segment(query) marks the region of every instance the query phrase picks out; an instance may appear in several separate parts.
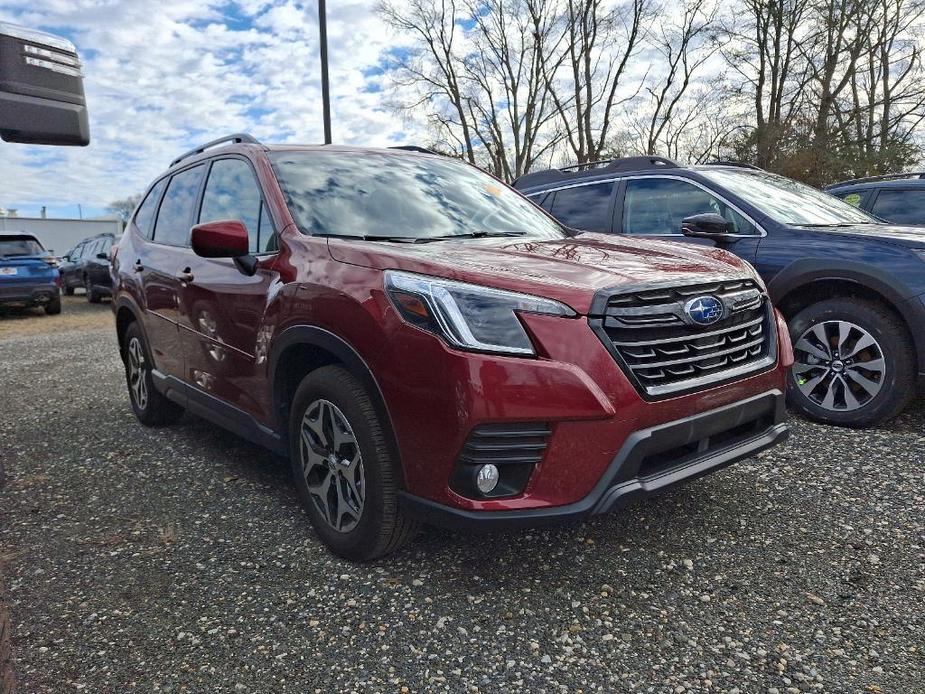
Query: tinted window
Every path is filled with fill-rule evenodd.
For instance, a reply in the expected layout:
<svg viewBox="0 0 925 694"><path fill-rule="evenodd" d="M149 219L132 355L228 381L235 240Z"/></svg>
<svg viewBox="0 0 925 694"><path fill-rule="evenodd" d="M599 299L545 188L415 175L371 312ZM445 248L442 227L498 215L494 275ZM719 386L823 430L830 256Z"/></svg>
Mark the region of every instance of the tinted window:
<svg viewBox="0 0 925 694"><path fill-rule="evenodd" d="M627 180L622 224L624 233L639 235L656 235L681 234L682 219L696 214L713 213L721 215L733 224L733 234L757 234L758 230L752 223L722 201L699 187L681 180L651 177Z"/></svg>
<svg viewBox="0 0 925 694"><path fill-rule="evenodd" d="M69 255L70 259L73 261L80 259L85 245L81 243L77 245L74 249Z"/></svg>
<svg viewBox="0 0 925 694"><path fill-rule="evenodd" d="M247 228L249 236L249 251L257 254L259 247L258 237L260 226L261 196L257 181L249 164L242 159L221 159L212 164L204 193L199 219L200 223L218 220L238 220L244 223Z"/></svg>
<svg viewBox="0 0 925 694"><path fill-rule="evenodd" d="M610 210L611 195L614 187L614 183L601 183L557 190L550 210L553 215L567 226L587 231L610 232L612 225Z"/></svg>
<svg viewBox="0 0 925 694"><path fill-rule="evenodd" d="M875 215L889 222L918 225L925 224L925 190L893 190L881 189L878 194L874 203L872 211Z"/></svg>
<svg viewBox="0 0 925 694"><path fill-rule="evenodd" d="M0 239L0 256L13 256L40 255L45 251L42 247L36 240L25 238L19 239L16 238L12 239Z"/></svg>
<svg viewBox="0 0 925 694"><path fill-rule="evenodd" d="M356 153L311 151L293 152L272 152L270 158L294 219L304 233L345 236L400 236L423 238L479 233L521 235L533 238L564 238L564 231L523 197L483 172L456 159L400 153Z"/></svg>
<svg viewBox="0 0 925 694"><path fill-rule="evenodd" d="M852 192L848 193L844 193L840 194L836 193L834 195L850 205L857 207L861 207L863 197L860 192Z"/></svg>
<svg viewBox="0 0 925 694"><path fill-rule="evenodd" d="M192 225L194 207L205 165L200 165L177 174L171 179L158 212L153 239L159 243L178 246L187 245L190 229Z"/></svg>
<svg viewBox="0 0 925 694"><path fill-rule="evenodd" d="M259 228L259 252L269 253L278 251L277 243L277 239L274 225L265 204L261 204L261 208Z"/></svg>
<svg viewBox="0 0 925 694"><path fill-rule="evenodd" d="M163 179L155 184L150 191L136 213L134 222L142 236L146 238L151 238L152 224L158 201L163 190L166 184L167 179Z"/></svg>

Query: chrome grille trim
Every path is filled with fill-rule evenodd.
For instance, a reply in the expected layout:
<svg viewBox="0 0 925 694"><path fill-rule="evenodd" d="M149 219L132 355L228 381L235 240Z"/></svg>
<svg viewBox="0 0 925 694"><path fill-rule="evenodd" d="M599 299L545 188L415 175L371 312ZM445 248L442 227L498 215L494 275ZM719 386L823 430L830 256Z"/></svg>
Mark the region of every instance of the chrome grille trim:
<svg viewBox="0 0 925 694"><path fill-rule="evenodd" d="M753 280L743 279L678 287L645 289L599 297L597 314L591 313L588 322L634 385L646 396L653 398L701 390L718 383L731 381L769 368L777 361L776 323L769 298ZM689 298L710 294L722 302L724 311L721 319L713 325L706 327L695 324L684 308Z"/></svg>

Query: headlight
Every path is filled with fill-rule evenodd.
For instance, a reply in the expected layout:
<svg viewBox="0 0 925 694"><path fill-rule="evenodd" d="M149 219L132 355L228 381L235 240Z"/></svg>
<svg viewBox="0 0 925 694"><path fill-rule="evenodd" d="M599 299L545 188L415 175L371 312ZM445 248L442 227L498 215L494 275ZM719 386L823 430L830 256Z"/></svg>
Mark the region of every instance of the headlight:
<svg viewBox="0 0 925 694"><path fill-rule="evenodd" d="M388 270L385 274L385 289L402 317L409 323L440 336L452 346L467 350L516 354L536 355L529 337L516 314L521 312L570 317L577 315L570 308L554 300L438 278Z"/></svg>

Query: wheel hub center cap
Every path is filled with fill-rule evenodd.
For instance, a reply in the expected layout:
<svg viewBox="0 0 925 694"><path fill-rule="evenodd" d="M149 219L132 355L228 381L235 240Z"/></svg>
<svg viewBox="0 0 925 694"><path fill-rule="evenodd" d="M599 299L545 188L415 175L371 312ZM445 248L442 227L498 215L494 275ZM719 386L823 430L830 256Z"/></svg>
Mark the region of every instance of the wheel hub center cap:
<svg viewBox="0 0 925 694"><path fill-rule="evenodd" d="M836 373L840 373L844 371L845 365L843 361L839 359L837 359L832 362L831 367Z"/></svg>

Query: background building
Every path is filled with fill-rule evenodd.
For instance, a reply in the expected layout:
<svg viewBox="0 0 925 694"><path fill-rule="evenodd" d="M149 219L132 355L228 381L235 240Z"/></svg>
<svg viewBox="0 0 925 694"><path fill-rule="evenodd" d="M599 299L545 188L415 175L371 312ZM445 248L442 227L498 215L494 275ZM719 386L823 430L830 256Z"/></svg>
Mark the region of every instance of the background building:
<svg viewBox="0 0 925 694"><path fill-rule="evenodd" d="M58 255L62 255L72 248L80 241L88 237L107 232L119 236L123 227L122 220L116 217L93 219L70 219L36 218L12 216L0 216L0 233L22 232L32 234L38 238L46 249L52 250Z"/></svg>

